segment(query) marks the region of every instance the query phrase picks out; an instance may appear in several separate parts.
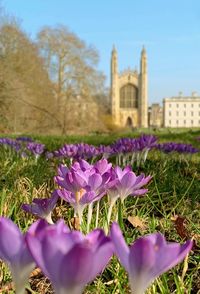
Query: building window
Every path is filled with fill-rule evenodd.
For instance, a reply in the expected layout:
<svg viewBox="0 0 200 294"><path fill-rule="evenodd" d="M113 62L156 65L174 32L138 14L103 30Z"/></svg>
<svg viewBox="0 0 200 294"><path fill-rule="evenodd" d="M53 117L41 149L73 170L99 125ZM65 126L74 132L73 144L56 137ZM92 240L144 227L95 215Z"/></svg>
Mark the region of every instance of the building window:
<svg viewBox="0 0 200 294"><path fill-rule="evenodd" d="M191 120L191 124L193 125L193 120Z"/></svg>
<svg viewBox="0 0 200 294"><path fill-rule="evenodd" d="M169 111L169 116L171 116L171 111Z"/></svg>
<svg viewBox="0 0 200 294"><path fill-rule="evenodd" d="M176 104L177 109L179 106L179 104Z"/></svg>
<svg viewBox="0 0 200 294"><path fill-rule="evenodd" d="M171 104L169 104L169 108L171 108Z"/></svg>
<svg viewBox="0 0 200 294"><path fill-rule="evenodd" d="M138 89L133 85L129 83L130 84L128 84L124 86L120 89L120 108L138 108Z"/></svg>
<svg viewBox="0 0 200 294"><path fill-rule="evenodd" d="M184 120L184 125L186 125L186 120Z"/></svg>
<svg viewBox="0 0 200 294"><path fill-rule="evenodd" d="M171 120L169 120L169 125L171 125Z"/></svg>
<svg viewBox="0 0 200 294"><path fill-rule="evenodd" d="M180 121L176 120L176 124L178 127L179 122Z"/></svg>
<svg viewBox="0 0 200 294"><path fill-rule="evenodd" d="M193 108L193 104L191 104L192 109Z"/></svg>
<svg viewBox="0 0 200 294"><path fill-rule="evenodd" d="M192 112L191 110L191 116L195 115L194 114L193 110Z"/></svg>
<svg viewBox="0 0 200 294"><path fill-rule="evenodd" d="M176 113L177 117L179 114L179 112L177 110Z"/></svg>
<svg viewBox="0 0 200 294"><path fill-rule="evenodd" d="M186 108L186 104L184 104L184 108Z"/></svg>
<svg viewBox="0 0 200 294"><path fill-rule="evenodd" d="M186 111L184 111L184 116L186 116Z"/></svg>

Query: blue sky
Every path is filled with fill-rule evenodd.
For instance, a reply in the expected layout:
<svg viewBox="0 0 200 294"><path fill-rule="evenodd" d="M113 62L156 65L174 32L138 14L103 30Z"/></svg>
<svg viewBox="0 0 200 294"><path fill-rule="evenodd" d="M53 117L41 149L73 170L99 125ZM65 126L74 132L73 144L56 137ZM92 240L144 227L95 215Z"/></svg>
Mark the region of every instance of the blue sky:
<svg viewBox="0 0 200 294"><path fill-rule="evenodd" d="M2 4L8 13L15 16L21 20L21 24L24 29L33 39L42 26L48 25L53 26L57 24L64 24L88 44L92 44L98 50L100 57L99 69L103 71L107 77L107 85L109 85L110 77L110 53L114 43L118 51L119 65L119 69L122 70L130 66L132 68L139 67L140 52L144 43L146 48L148 57L149 89L149 103L156 102L161 102L164 97L177 95L180 90L185 95L189 95L192 91L196 91L200 94L200 0L102 0L33 0L1 0Z"/></svg>

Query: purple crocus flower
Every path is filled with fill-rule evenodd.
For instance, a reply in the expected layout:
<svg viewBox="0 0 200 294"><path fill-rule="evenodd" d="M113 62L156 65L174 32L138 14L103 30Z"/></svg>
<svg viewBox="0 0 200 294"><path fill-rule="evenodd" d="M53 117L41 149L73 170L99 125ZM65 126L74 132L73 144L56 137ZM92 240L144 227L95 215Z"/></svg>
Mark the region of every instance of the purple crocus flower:
<svg viewBox="0 0 200 294"><path fill-rule="evenodd" d="M93 166L83 160L74 163L70 169L64 166L60 166L58 171L58 175L55 179L56 183L63 188L62 189L58 189L54 192L59 196L72 205L81 222L82 216L83 211L87 205L93 202L97 201L106 194L107 185L109 184L110 175L110 171L111 165L104 159L98 162Z"/></svg>
<svg viewBox="0 0 200 294"><path fill-rule="evenodd" d="M0 219L0 259L1 259L8 264L11 271L17 294L23 294L30 273L34 268L35 262L30 254L25 241L25 237L22 234L17 226L9 219L2 217Z"/></svg>
<svg viewBox="0 0 200 294"><path fill-rule="evenodd" d="M167 243L163 235L159 233L150 234L145 236L138 239L129 247L127 245L122 235L122 233L117 223L113 223L111 229L111 238L114 244L116 254L127 272L128 272L131 289L133 294L143 294L150 285L158 276L167 271L182 261L190 251L192 248L193 241L188 240L185 244L181 245L175 242Z"/></svg>
<svg viewBox="0 0 200 294"><path fill-rule="evenodd" d="M58 199L58 195L55 193L53 193L51 198L34 198L32 203L30 204L24 204L22 205L22 209L27 212L37 216L46 220L48 223L53 224L52 218L51 217L51 213L54 208L56 204Z"/></svg>
<svg viewBox="0 0 200 294"><path fill-rule="evenodd" d="M97 275L103 271L113 253L113 245L109 237L106 237L103 231L99 229L93 231L86 236L77 231L69 231L62 220L57 223L57 224L49 226L44 220L39 220L31 226L27 234L26 241L27 239L28 246L37 264L42 270L45 275L50 279L54 288L56 294L79 294L82 292L85 285L93 280Z"/></svg>
<svg viewBox="0 0 200 294"><path fill-rule="evenodd" d="M98 150L95 146L86 144L87 143L80 143L76 144L66 144L62 147L54 152L55 156L58 157L65 158L69 158L72 160L74 159L79 160L83 158L88 158L88 159L96 156L99 154Z"/></svg>
<svg viewBox="0 0 200 294"><path fill-rule="evenodd" d="M108 190L108 193L110 197L111 203L113 198L113 200L115 200L120 197L123 202L129 195L136 196L140 196L145 194L148 190L148 189L142 187L148 183L151 179L151 176L147 176L146 178L144 174L137 176L136 175L129 166L125 167L123 170L118 166L117 166L113 169L112 174L112 180L116 180L116 184L113 187Z"/></svg>
<svg viewBox="0 0 200 294"><path fill-rule="evenodd" d="M28 150L37 158L43 153L45 149L45 145L43 144L38 143L34 142L28 142L26 147L27 147Z"/></svg>

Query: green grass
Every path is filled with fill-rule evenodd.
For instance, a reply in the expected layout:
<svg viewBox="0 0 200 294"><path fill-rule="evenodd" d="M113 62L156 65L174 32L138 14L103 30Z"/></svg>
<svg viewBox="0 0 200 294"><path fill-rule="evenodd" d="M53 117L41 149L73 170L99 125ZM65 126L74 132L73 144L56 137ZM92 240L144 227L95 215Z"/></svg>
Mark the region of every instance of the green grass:
<svg viewBox="0 0 200 294"><path fill-rule="evenodd" d="M140 198L128 197L122 208L121 224L124 229L125 238L129 244L138 237L142 235L159 231L165 235L167 239L180 242L185 242L177 232L172 218L176 215L184 216L189 238L193 236L197 245L195 250L190 254L187 265L188 267L183 278L183 263L157 279L147 292L148 294L157 293L167 294L171 293L186 294L200 293L200 186L200 158L199 154L191 156L183 156L176 154L167 155L156 151L151 151L144 165L138 168L133 165L133 169L136 174L143 172L147 175L152 174L153 178L148 187L150 192L144 197ZM22 159L13 154L8 155L4 152L0 152L0 215L10 217L24 232L34 220L32 216L24 213L21 209L21 204L31 202L34 197L48 197L55 188L53 178L56 173L58 163L53 161L47 161L42 156L37 162L33 159ZM115 257L100 277L87 286L84 293L130 293L127 275ZM109 144L118 138L118 134L113 135L67 136L64 137L34 136L32 137L45 144L49 150L53 150L65 143L73 143L84 142L96 145L101 144ZM170 131L155 132L161 141L173 141L185 143L190 143L199 148L200 144L196 139L200 134L200 130L189 130L180 132ZM62 216L70 227L73 210L65 203L60 201L53 215L54 221ZM30 280L33 293L52 293L48 281L40 276ZM128 220L128 216L137 216L146 223L146 230L133 227ZM99 226L105 227L107 202L101 200ZM3 263L1 269L1 287L11 281L10 273ZM131 136L138 136L139 132L125 134L121 134L120 137ZM117 205L113 212L113 220L118 211ZM94 219L91 226L95 225ZM4 293L15 293L11 291Z"/></svg>

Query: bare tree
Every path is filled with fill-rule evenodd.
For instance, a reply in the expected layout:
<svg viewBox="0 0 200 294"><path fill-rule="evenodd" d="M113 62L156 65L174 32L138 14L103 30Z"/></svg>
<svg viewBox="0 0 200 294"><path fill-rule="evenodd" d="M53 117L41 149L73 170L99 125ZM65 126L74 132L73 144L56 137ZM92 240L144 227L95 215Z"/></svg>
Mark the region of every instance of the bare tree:
<svg viewBox="0 0 200 294"><path fill-rule="evenodd" d="M84 41L80 40L75 34L71 32L64 26L57 26L56 28L46 27L41 30L38 35L38 45L41 50L41 53L46 62L45 61L46 68L55 86L54 88L55 94L57 111L62 127L62 132L64 133L75 126L82 125L83 129L85 125L83 121L83 116L82 114L86 105L87 105L87 127L90 123L94 125L95 115L91 110L98 106L93 99L96 94L102 91L103 87L104 77L97 69L98 55L95 49L86 45Z"/></svg>
<svg viewBox="0 0 200 294"><path fill-rule="evenodd" d="M38 48L22 30L18 24L14 21L6 21L0 24L0 113L4 118L7 123L7 127L14 132L29 131L42 130L45 126L49 128L52 126L52 122L58 125L59 121L54 118L55 108L54 101L53 84L50 79L44 65L43 59L39 55Z"/></svg>
<svg viewBox="0 0 200 294"><path fill-rule="evenodd" d="M95 49L90 46L88 46L73 33L63 26L59 26L55 28L46 27L39 32L37 43L33 42L21 28L17 21L12 18L5 17L0 24L0 127L15 132L49 132L49 130L65 133L71 130L76 132L77 128L87 130L97 129L102 125L99 119L99 114L98 99L93 99L101 93L104 88L104 76L97 69L98 55Z"/></svg>

